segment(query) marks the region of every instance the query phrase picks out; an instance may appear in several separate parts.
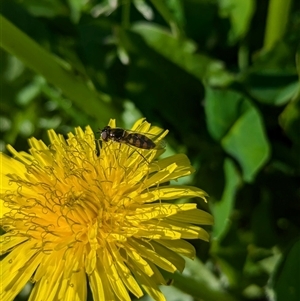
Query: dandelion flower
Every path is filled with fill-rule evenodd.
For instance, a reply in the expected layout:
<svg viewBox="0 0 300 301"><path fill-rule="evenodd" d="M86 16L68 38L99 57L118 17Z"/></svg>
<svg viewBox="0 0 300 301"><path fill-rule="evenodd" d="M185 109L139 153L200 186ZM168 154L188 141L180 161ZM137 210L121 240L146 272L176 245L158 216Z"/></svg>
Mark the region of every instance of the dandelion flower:
<svg viewBox="0 0 300 301"><path fill-rule="evenodd" d="M183 239L197 239L208 240L208 233L198 225L212 225L212 215L196 208L196 204L176 204L169 201L180 198L199 197L205 199L206 193L197 187L173 185L169 181L191 174L193 170L186 155L180 154L158 160L161 149L144 150L112 141L100 143L99 139L95 139L94 134L89 126L85 130L76 127L75 134L69 133L67 139L49 130L50 146L34 138L29 139L30 148L29 153L19 152L8 146L14 158L1 154L1 179L0 224L5 232L1 237L0 252L7 255L0 262L0 276L1 280L0 297L2 301L13 300L29 280L34 284L28 300L74 300L82 301L87 299L87 284L90 287L94 300L131 300L130 294L140 297L146 292L155 300L165 300L158 286L167 283L159 270L165 270L169 272L182 271L184 267L184 260L181 255L192 258L196 255L193 247ZM133 126L132 130L155 135L157 143L168 133L142 119ZM109 125L115 128L115 121L111 119Z"/></svg>

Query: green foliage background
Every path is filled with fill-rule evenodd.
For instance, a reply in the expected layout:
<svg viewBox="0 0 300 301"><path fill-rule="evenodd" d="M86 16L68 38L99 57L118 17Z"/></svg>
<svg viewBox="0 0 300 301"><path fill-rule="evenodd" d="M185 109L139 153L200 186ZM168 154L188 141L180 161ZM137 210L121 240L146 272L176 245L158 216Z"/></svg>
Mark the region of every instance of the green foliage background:
<svg viewBox="0 0 300 301"><path fill-rule="evenodd" d="M193 300L217 301L228 300L300 300L300 92L299 85L300 63L300 2L289 0L122 0L97 1L93 0L2 0L0 21L1 45L1 133L0 148L5 152L5 144L10 143L18 150L28 150L27 138L34 136L47 141L46 129L53 128L64 135L76 126L91 125L95 131L107 124L109 118L116 118L119 126L129 128L138 117L145 116L149 122L169 129L167 153L185 152L198 172L187 181L206 190L211 197L208 206L199 201L199 206L211 211L215 218L210 244L194 241L198 257L195 261L188 261L185 273L172 275L174 286L164 289L168 301ZM28 290L24 290L17 299L27 299Z"/></svg>

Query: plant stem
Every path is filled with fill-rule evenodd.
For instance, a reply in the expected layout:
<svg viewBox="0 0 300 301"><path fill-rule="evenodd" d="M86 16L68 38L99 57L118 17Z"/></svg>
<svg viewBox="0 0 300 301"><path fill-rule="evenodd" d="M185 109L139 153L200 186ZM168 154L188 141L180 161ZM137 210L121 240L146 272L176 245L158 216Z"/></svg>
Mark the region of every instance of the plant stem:
<svg viewBox="0 0 300 301"><path fill-rule="evenodd" d="M131 0L123 0L124 2L122 10L122 25L124 29L128 29L130 24L130 12Z"/></svg>

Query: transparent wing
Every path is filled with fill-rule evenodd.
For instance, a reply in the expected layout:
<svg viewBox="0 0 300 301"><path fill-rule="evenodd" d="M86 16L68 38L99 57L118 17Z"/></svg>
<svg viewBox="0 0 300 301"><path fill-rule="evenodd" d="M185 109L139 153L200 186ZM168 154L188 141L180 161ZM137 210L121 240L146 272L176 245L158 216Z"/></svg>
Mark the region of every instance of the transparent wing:
<svg viewBox="0 0 300 301"><path fill-rule="evenodd" d="M154 134L148 133L137 131L127 130L126 128L126 132L129 134L135 135L142 135L147 137L147 138L152 140L156 145L155 149L164 149L166 146L166 141L164 139L160 138L161 134Z"/></svg>

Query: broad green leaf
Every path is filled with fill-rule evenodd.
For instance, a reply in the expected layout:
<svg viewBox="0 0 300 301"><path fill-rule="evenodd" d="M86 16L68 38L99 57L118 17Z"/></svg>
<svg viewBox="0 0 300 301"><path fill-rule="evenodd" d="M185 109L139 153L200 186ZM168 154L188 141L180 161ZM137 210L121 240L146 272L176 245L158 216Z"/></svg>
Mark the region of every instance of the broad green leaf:
<svg viewBox="0 0 300 301"><path fill-rule="evenodd" d="M262 103L279 106L283 105L290 101L299 91L299 82L295 82L283 87L268 87L264 86L259 88L254 88L249 91L253 97L254 97L259 101Z"/></svg>
<svg viewBox="0 0 300 301"><path fill-rule="evenodd" d="M231 90L216 89L206 86L205 106L206 120L208 130L211 135L215 140L219 140L224 137L224 136L239 117L242 114L248 109L250 108L250 103L245 99L243 95Z"/></svg>
<svg viewBox="0 0 300 301"><path fill-rule="evenodd" d="M194 53L196 49L194 44L191 40L183 39L179 39L173 36L170 31L166 28L155 24L143 22L139 22L132 25L131 29L135 32L140 34L145 40L148 44L148 45L152 47L158 52L165 55L167 58L168 54L168 48L172 48L176 55L178 55L178 51L181 47L181 53ZM169 53L169 56L174 57L174 53Z"/></svg>
<svg viewBox="0 0 300 301"><path fill-rule="evenodd" d="M255 10L255 4L254 0L219 0L220 14L224 17L229 17L231 24L231 28L229 36L229 39L232 43L239 39L243 38L246 34L248 30L253 14Z"/></svg>
<svg viewBox="0 0 300 301"><path fill-rule="evenodd" d="M213 205L212 210L214 218L213 235L214 238L219 239L228 229L229 224L230 220L230 216L234 207L235 203L234 203L237 190L240 183L240 177L232 160L226 159L224 163L225 181L225 186L221 200Z"/></svg>
<svg viewBox="0 0 300 301"><path fill-rule="evenodd" d="M210 58L208 56L197 53L195 45L193 41L186 39L179 39L172 35L169 31L162 27L154 24L141 22L133 25L131 29L143 37L147 44L157 52L172 62L196 77L202 80L206 76L212 77L215 76L222 77L223 73L228 74L223 69L221 63Z"/></svg>
<svg viewBox="0 0 300 301"><path fill-rule="evenodd" d="M255 175L268 159L270 150L269 145L264 130L264 126L259 113L247 98L241 94L230 90L219 90L206 86L206 98L205 107L207 127L212 137L216 140L220 140L224 150L235 158L241 166L244 180L248 181L252 181Z"/></svg>
<svg viewBox="0 0 300 301"><path fill-rule="evenodd" d="M281 300L296 301L300 300L300 285L299 287L300 279L300 240L298 239L294 244L287 252L282 260L277 267L273 276L271 285L275 292L276 296L276 300Z"/></svg>
<svg viewBox="0 0 300 301"><path fill-rule="evenodd" d="M243 173L243 177L245 181L249 182L253 181L254 177L263 166L269 158L270 152L270 147L265 132L263 123L260 114L252 105L246 112L239 116L239 117L222 140L222 145L225 151L231 155L240 163Z"/></svg>
<svg viewBox="0 0 300 301"><path fill-rule="evenodd" d="M263 67L267 69L271 67L263 65L255 67L260 69L255 71L248 74L246 80L246 84L249 94L258 101L262 103L272 105L279 106L283 105L287 103L299 93L299 84L296 76L295 69L293 69L288 72L277 70L263 70Z"/></svg>
<svg viewBox="0 0 300 301"><path fill-rule="evenodd" d="M274 103L276 105L281 105L285 104L289 101L294 97L300 93L300 85L298 81L293 83L292 83L282 89L279 92L275 98Z"/></svg>

